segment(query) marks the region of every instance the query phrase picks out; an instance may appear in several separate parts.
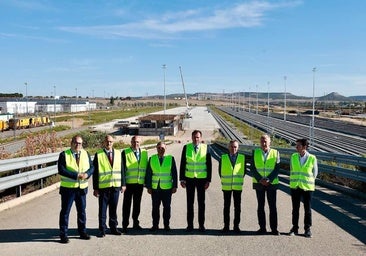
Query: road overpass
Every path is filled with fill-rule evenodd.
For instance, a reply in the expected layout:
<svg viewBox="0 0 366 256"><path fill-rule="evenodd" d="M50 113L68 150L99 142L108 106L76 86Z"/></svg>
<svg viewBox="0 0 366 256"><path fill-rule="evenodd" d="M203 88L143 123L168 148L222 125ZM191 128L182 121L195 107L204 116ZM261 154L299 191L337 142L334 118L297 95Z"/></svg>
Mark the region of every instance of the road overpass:
<svg viewBox="0 0 366 256"><path fill-rule="evenodd" d="M142 231L133 231L121 236L108 235L103 238L95 237L98 233L98 206L97 199L92 196L92 190L90 186L87 202L87 227L92 238L88 241L78 239L78 234L76 228L76 211L74 205L70 217L70 244L60 244L58 234L58 219L60 208L60 197L56 188L32 200L0 212L0 255L136 255L254 255L259 254L282 255L366 255L366 207L365 202L331 190L317 186L313 201L313 238L307 238L300 236L291 237L287 235L291 226L291 201L286 176L281 176L281 182L277 200L280 236L264 235L258 235L254 232L258 229L256 210L257 205L254 191L251 187L251 177L246 175L242 199L241 227L242 232L238 234L231 232L225 235L220 232L223 226L223 198L218 175L218 162L213 159L213 179L206 196L206 226L207 230L204 234L197 231L190 233L186 233L186 203L185 190L181 188L173 195L172 204L171 232L159 231L153 234L148 230L152 226L151 211L151 197L144 191L142 200L141 221ZM187 122L187 131L180 140L184 142L189 141L191 129L202 127L204 140L210 139L213 135L213 129L216 125L205 108L198 107L191 110L193 118ZM173 154L179 166L180 156L183 145L177 141L168 146L167 153ZM121 196L118 211L120 227L121 219L122 197ZM299 217L303 218L303 208ZM197 218L195 218L195 228L197 228ZM153 154L155 149L148 153Z"/></svg>

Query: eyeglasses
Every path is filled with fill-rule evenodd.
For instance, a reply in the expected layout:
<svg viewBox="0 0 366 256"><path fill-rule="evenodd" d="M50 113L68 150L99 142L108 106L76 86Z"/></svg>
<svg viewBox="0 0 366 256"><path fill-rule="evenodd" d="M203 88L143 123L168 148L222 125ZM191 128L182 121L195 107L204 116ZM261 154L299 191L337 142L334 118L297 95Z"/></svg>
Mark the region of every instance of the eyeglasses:
<svg viewBox="0 0 366 256"><path fill-rule="evenodd" d="M74 142L75 145L82 145L82 142Z"/></svg>

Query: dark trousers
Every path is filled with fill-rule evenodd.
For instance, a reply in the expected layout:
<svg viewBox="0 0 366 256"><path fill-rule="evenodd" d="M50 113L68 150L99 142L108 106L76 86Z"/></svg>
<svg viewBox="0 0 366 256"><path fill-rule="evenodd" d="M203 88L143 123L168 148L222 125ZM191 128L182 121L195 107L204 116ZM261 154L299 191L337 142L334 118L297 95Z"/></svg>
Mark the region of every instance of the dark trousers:
<svg viewBox="0 0 366 256"><path fill-rule="evenodd" d="M258 206L257 211L258 223L260 227L260 229L265 230L266 230L266 226L265 205L265 198L267 194L267 200L269 207L269 211L270 227L272 231L277 231L278 222L277 218L276 197L277 189L269 189L263 188L265 189L256 189L256 193Z"/></svg>
<svg viewBox="0 0 366 256"><path fill-rule="evenodd" d="M124 193L123 204L122 211L123 209L122 218L123 216L122 224L123 228L127 228L129 224L129 218L131 209L132 199L133 201L133 205L132 214L133 224L134 226L139 225L139 222L138 217L139 219L141 201L143 190L143 185L137 184L126 184L126 189Z"/></svg>
<svg viewBox="0 0 366 256"><path fill-rule="evenodd" d="M193 228L194 212L194 204L195 190L197 190L198 212L198 222L200 227L204 227L205 217L205 188L206 180L204 179L198 179L194 178L190 179L186 178L186 185L187 207L187 223L189 228Z"/></svg>
<svg viewBox="0 0 366 256"><path fill-rule="evenodd" d="M85 210L86 206L86 199L87 189L71 188L60 187L61 203L61 209L60 213L59 218L60 238L68 236L68 229L69 217L70 211L74 201L76 206L77 212L77 223L79 235L80 234L86 233L86 214Z"/></svg>
<svg viewBox="0 0 366 256"><path fill-rule="evenodd" d="M106 222L107 216L107 209L108 207L109 215L109 226L111 230L116 230L118 225L117 214L117 207L119 198L120 190L116 188L112 187L113 188L108 188L100 189L99 192L99 210L98 214L99 220L99 230L105 232L107 228Z"/></svg>
<svg viewBox="0 0 366 256"><path fill-rule="evenodd" d="M171 214L171 203L172 193L171 189L161 190L163 189L153 189L152 192L151 196L152 200L152 213L153 227L159 227L160 211L160 205L162 202L163 208L163 217L164 227L165 227L169 226Z"/></svg>
<svg viewBox="0 0 366 256"><path fill-rule="evenodd" d="M298 231L299 227L299 211L301 198L302 198L304 206L304 227L305 231L309 230L312 225L311 203L313 191L305 191L301 189L297 188L298 189L291 189L292 209L292 223L294 231Z"/></svg>
<svg viewBox="0 0 366 256"><path fill-rule="evenodd" d="M224 201L224 207L223 211L224 221L224 226L229 229L230 217L231 195L232 197L233 195L234 205L234 227L239 227L240 222L241 208L241 197L242 191L233 190L235 191L223 191Z"/></svg>

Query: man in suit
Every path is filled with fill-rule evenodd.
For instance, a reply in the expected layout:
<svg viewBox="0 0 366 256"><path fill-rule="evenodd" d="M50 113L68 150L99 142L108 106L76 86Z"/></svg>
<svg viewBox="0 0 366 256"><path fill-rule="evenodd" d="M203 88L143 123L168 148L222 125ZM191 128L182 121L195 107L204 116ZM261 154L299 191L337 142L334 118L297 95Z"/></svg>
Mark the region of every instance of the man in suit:
<svg viewBox="0 0 366 256"><path fill-rule="evenodd" d="M201 143L202 136L202 132L198 130L194 130L192 133L192 143L189 143L184 146L182 151L180 167L180 183L182 187L186 189L187 203L187 232L193 231L194 207L194 202L195 192L197 189L198 213L199 231L204 232L205 230L205 192L210 185L212 173L212 164L211 155L207 144Z"/></svg>
<svg viewBox="0 0 366 256"><path fill-rule="evenodd" d="M93 160L94 168L93 180L94 196L98 197L99 208L98 212L99 228L99 232L98 237L104 237L107 229L106 221L107 217L106 218L107 206L109 209L109 225L111 234L117 235L121 235L121 233L117 228L118 224L117 217L117 210L119 195L122 192L126 189L124 177L122 174L122 164L121 151L113 148L114 138L110 135L106 135L103 144L103 148L97 151Z"/></svg>
<svg viewBox="0 0 366 256"><path fill-rule="evenodd" d="M150 230L153 232L159 230L160 208L160 204L163 203L163 215L164 231L170 231L171 204L172 194L176 193L177 189L177 170L175 160L173 156L165 154L166 150L166 145L163 141L157 142L157 154L151 156L149 160L145 181L148 192L151 196L152 200L152 212L153 224Z"/></svg>
<svg viewBox="0 0 366 256"><path fill-rule="evenodd" d="M239 145L238 141L234 140L231 140L228 147L230 153L221 155L219 163L219 171L224 199L224 208L223 212L224 218L224 227L222 232L229 232L230 217L230 213L231 197L233 197L234 203L234 229L233 227L234 232L240 232L240 227L241 201L242 187L244 182L245 170L245 155L238 153Z"/></svg>
<svg viewBox="0 0 366 256"><path fill-rule="evenodd" d="M89 153L83 149L83 138L79 135L77 135L72 138L70 148L60 153L58 161L58 172L61 177L60 190L59 192L61 196L61 209L59 218L60 236L60 243L69 243L68 232L69 215L73 202L75 201L77 212L77 223L80 239L89 240L90 236L86 231L86 214L85 210L86 206L86 196L88 189L88 179L93 173L94 169Z"/></svg>
<svg viewBox="0 0 366 256"><path fill-rule="evenodd" d="M256 234L265 234L267 231L266 227L265 206L265 198L267 195L267 199L269 207L269 215L271 234L278 236L280 234L277 228L278 224L276 201L279 182L278 176L280 167L280 156L278 151L270 147L271 141L269 135L263 134L260 138L260 143L261 147L254 150L252 155L253 157L251 167L253 186L256 192L258 206L257 209L257 213L259 228Z"/></svg>
<svg viewBox="0 0 366 256"><path fill-rule="evenodd" d="M133 200L132 218L133 220L133 229L138 230L142 229L139 223L139 217L144 184L145 182L145 177L148 160L148 154L146 150L139 148L142 141L141 137L136 135L132 137L131 142L131 146L123 151L122 154L123 174L125 175L126 181L126 190L124 194L123 203L122 233L126 233L129 222L132 200Z"/></svg>

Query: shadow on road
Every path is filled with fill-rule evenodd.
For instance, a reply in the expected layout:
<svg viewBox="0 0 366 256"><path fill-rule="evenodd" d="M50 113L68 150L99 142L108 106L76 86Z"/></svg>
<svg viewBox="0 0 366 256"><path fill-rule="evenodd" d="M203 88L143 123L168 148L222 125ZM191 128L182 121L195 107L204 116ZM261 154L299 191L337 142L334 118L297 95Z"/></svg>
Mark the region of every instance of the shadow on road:
<svg viewBox="0 0 366 256"><path fill-rule="evenodd" d="M324 216L331 221L348 233L362 242L366 245L366 225L359 223L366 219L366 212L364 208L365 203L351 197L347 195L340 194L332 195L326 193L320 190L316 190L313 195L312 202L312 209L317 212ZM280 177L282 183L279 189L286 193L290 196L290 189L288 186L288 179ZM300 223L301 223L303 216L300 216ZM303 205L299 206L303 208ZM286 185L282 184L285 183Z"/></svg>

